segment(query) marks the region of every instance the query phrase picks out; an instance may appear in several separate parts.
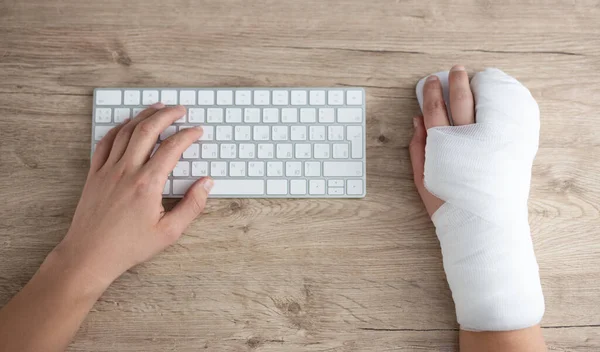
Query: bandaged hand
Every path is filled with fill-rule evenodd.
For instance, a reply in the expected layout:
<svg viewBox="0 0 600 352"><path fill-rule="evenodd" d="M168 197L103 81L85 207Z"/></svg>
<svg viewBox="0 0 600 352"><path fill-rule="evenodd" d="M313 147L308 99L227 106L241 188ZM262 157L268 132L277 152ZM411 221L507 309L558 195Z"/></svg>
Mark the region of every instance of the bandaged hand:
<svg viewBox="0 0 600 352"><path fill-rule="evenodd" d="M455 304L457 320L463 330L482 331L503 331L520 329L539 324L544 312L544 301L528 223L527 203L530 184L532 163L538 148L539 130L539 108L529 91L514 78L497 69L487 69L476 74L470 82L467 74L462 66L456 66L449 72L442 72L420 81L416 88L423 116L414 118L415 133L410 145L410 152L417 189L434 223L443 254L444 267Z"/></svg>

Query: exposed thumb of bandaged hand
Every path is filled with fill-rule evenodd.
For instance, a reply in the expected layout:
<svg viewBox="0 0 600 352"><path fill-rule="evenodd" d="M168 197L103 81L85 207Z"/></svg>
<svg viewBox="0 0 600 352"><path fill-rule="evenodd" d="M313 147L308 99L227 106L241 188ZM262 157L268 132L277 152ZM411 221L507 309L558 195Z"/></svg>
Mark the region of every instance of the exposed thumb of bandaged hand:
<svg viewBox="0 0 600 352"><path fill-rule="evenodd" d="M458 126L434 127L428 130L424 179L426 189L446 203L431 216L442 248L444 267L456 307L457 319L462 329L484 331L514 330L532 326L540 322L544 312L544 301L528 223L527 203L530 185L532 163L538 148L539 130L539 108L528 89L512 77L497 69L487 69L476 74L471 82L476 107L475 124Z"/></svg>

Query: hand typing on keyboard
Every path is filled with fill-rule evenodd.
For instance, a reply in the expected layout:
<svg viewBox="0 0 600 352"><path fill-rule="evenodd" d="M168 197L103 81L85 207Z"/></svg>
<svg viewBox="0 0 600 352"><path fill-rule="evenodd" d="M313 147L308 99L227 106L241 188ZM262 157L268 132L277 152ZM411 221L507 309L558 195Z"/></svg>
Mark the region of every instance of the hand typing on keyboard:
<svg viewBox="0 0 600 352"><path fill-rule="evenodd" d="M78 266L85 268L92 277L107 285L131 267L148 259L176 240L189 224L202 212L209 192L213 185L212 179L205 177L197 180L173 210L165 213L161 200L165 182L182 154L191 144L202 136L202 127L185 129L166 138L158 149L154 150L156 140L165 129L187 112L183 106L166 107L160 102L138 113L135 118L126 121L109 131L97 145L91 160L91 165L87 180L69 232L56 250Z"/></svg>

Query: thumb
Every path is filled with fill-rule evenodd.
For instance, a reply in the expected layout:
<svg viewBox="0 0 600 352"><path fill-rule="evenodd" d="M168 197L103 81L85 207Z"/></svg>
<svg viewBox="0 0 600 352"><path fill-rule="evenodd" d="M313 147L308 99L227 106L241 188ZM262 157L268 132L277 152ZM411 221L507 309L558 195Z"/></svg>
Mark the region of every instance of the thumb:
<svg viewBox="0 0 600 352"><path fill-rule="evenodd" d="M415 184L419 192L423 191L424 185L424 170L425 156L426 134L423 117L421 116L413 117L414 130L414 134L409 146L409 150Z"/></svg>
<svg viewBox="0 0 600 352"><path fill-rule="evenodd" d="M160 222L165 229L169 239L176 240L192 221L202 213L205 207L208 195L214 184L214 181L208 177L204 177L196 182L190 187L181 201L170 211L164 215Z"/></svg>

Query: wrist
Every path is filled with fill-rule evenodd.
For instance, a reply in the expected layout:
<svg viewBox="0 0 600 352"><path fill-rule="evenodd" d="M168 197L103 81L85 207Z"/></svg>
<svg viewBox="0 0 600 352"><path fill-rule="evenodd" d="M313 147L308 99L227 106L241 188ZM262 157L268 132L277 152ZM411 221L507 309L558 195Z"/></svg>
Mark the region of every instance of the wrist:
<svg viewBox="0 0 600 352"><path fill-rule="evenodd" d="M39 274L57 281L76 291L79 295L96 301L115 279L104 275L100 275L92 269L90 265L83 260L80 260L79 255L67 245L62 242L50 252L40 267Z"/></svg>

